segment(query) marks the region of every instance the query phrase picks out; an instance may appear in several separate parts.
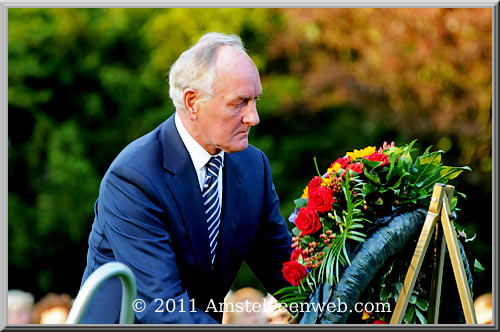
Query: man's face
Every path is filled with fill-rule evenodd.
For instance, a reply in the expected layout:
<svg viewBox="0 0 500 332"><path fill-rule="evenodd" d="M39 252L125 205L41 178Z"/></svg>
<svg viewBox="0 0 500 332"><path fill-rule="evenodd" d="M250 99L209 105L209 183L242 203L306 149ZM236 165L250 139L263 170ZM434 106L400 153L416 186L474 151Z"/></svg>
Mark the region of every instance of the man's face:
<svg viewBox="0 0 500 332"><path fill-rule="evenodd" d="M228 46L222 46L217 51L215 71L216 75L212 86L213 96L207 100L198 100L195 105L198 114L197 127L201 144L209 153L214 154L223 150L227 152L234 152L244 150L248 145L248 138L250 127L259 124L259 118L256 106L256 101L262 91L259 74L252 60L241 50Z"/></svg>

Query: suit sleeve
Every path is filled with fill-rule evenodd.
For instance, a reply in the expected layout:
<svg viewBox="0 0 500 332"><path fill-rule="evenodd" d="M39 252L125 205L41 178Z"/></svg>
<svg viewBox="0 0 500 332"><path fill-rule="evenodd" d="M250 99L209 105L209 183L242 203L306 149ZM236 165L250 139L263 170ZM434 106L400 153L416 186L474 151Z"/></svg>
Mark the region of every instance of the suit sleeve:
<svg viewBox="0 0 500 332"><path fill-rule="evenodd" d="M292 240L285 221L279 210L279 200L272 179L270 166L267 157L262 153L264 168L264 185L263 208L262 216L254 239L247 258L246 262L269 293L273 293L284 287L291 286L284 278L282 272L283 263L290 260Z"/></svg>
<svg viewBox="0 0 500 332"><path fill-rule="evenodd" d="M123 263L129 267L135 275L137 284L137 298L144 300L146 305L144 311L135 313L137 322L143 323L166 324L208 324L219 323L202 310L194 307L194 311L188 294L181 282L176 264L175 253L172 248L172 240L163 223L166 212L160 201L152 183L138 171L130 167L121 167L111 171L101 187L98 209L98 217L104 226L103 233L109 242L116 260ZM158 310L161 302L155 299L163 300L163 306Z"/></svg>

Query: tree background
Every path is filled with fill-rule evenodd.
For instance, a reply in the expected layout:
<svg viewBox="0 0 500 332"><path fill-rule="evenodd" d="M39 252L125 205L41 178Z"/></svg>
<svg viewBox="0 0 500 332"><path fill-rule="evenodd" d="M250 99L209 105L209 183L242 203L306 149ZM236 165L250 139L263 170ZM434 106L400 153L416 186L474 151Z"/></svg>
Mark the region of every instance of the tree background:
<svg viewBox="0 0 500 332"><path fill-rule="evenodd" d="M281 211L285 218L292 212L294 200L315 173L313 157L317 157L320 170L324 170L338 157L353 149L392 141L401 146L416 138L421 151L430 145L446 151L444 162L449 165L470 165L474 171L464 173L451 183L468 199L459 201L459 221L469 235L477 234L476 240L468 243L469 259L478 258L487 270L475 274L474 295L492 290L492 257L491 253L492 199L492 10L487 8L427 9L231 9L142 9L8 8L8 287L32 292L37 300L49 292L77 294L86 263L87 241L93 220L93 207L102 177L113 159L128 143L153 129L171 115L175 109L168 97L167 73L174 60L205 32L214 31L239 34L260 72L264 92L258 105L261 123L251 131L250 142L264 151L270 159L275 185L281 201ZM247 268L243 268L234 288L247 284L259 287Z"/></svg>

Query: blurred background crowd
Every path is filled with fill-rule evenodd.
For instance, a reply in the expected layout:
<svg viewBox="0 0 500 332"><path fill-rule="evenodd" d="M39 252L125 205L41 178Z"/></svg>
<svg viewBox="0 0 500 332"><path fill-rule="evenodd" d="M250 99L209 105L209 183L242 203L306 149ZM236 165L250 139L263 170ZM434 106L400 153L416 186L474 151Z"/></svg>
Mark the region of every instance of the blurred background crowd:
<svg viewBox="0 0 500 332"><path fill-rule="evenodd" d="M225 300L224 305L223 324L238 324L242 325L251 324L286 324L291 316L287 311L280 306L272 295L268 294L266 296L260 291L250 287L245 287L234 292L230 291ZM72 307L73 299L67 294L58 294L50 293L45 296L36 303L34 303L34 297L31 293L18 290L10 290L8 293L8 324L64 324ZM217 306L217 311L221 306Z"/></svg>
<svg viewBox="0 0 500 332"><path fill-rule="evenodd" d="M276 300L270 293L266 295L258 290L250 287L245 287L234 291L230 291L225 299L222 324L252 325L279 324L288 324L292 316ZM58 295L51 292L35 304L33 294L19 290L10 290L8 293L8 324L64 324L72 307L73 301L67 294ZM492 295L489 293L480 296L474 302L474 306L477 318L478 324L492 324Z"/></svg>
<svg viewBox="0 0 500 332"><path fill-rule="evenodd" d="M93 209L102 176L119 151L134 139L152 130L174 112L174 108L168 97L167 73L172 62L205 32L214 31L239 34L262 75L263 94L258 104L261 123L251 131L250 142L265 152L269 158L283 216L287 218L306 184L315 173L313 157L317 157L319 170L326 170L335 159L354 149L394 141L400 146L418 138L417 147L422 151L429 145L446 152L443 162L447 165L470 166L473 171L464 173L451 183L468 198L460 200L457 221L474 240L466 244L471 266L477 257L486 270L474 274L474 298L492 291L492 10L488 8L388 8L376 9L306 8L255 9L233 8L163 8L95 9L59 8L8 8L8 283L21 308L29 308L31 322L43 322L42 309L60 303L47 317L61 317L78 291L86 263L87 241L93 220ZM243 266L233 288L235 297L238 289L253 287L257 293L264 291L247 266ZM9 292L9 321L12 296Z"/></svg>

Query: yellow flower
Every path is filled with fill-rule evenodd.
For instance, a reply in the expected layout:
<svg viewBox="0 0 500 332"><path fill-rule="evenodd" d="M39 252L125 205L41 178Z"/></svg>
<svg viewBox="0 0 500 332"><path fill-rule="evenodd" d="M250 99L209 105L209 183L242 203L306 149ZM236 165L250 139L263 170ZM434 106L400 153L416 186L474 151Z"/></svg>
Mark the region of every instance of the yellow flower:
<svg viewBox="0 0 500 332"><path fill-rule="evenodd" d="M376 147L374 146L369 146L365 148L360 150L354 149L354 151L352 152L347 152L347 155L353 160L367 156L372 154L375 153L376 149Z"/></svg>
<svg viewBox="0 0 500 332"><path fill-rule="evenodd" d="M308 187L306 186L303 191L303 193L301 197L303 199L308 199Z"/></svg>
<svg viewBox="0 0 500 332"><path fill-rule="evenodd" d="M370 318L371 314L371 312L369 312L364 309L363 310L362 320L366 320Z"/></svg>
<svg viewBox="0 0 500 332"><path fill-rule="evenodd" d="M320 186L327 187L325 186L330 187L333 181L333 178L329 177L325 178L323 178L323 180Z"/></svg>
<svg viewBox="0 0 500 332"><path fill-rule="evenodd" d="M341 164L337 162L335 162L333 166L332 164L332 167L328 168L327 172L330 173L335 173L341 168Z"/></svg>

